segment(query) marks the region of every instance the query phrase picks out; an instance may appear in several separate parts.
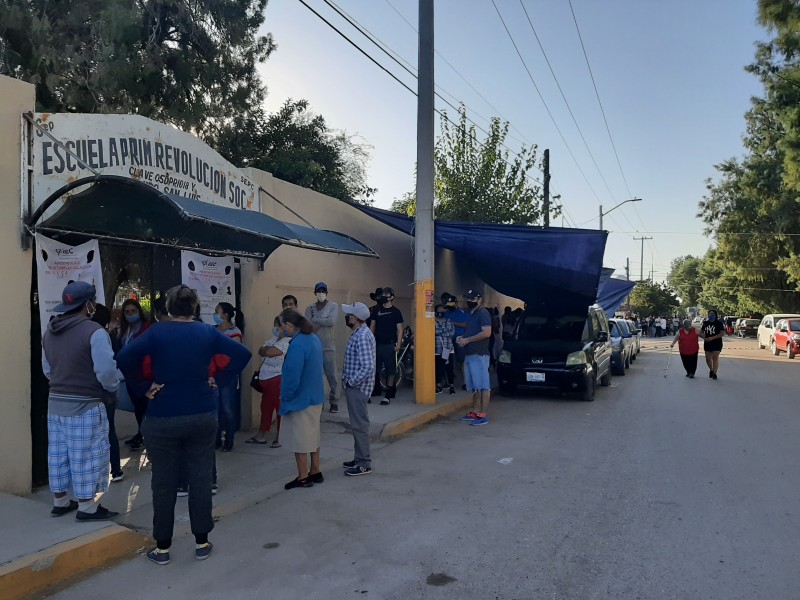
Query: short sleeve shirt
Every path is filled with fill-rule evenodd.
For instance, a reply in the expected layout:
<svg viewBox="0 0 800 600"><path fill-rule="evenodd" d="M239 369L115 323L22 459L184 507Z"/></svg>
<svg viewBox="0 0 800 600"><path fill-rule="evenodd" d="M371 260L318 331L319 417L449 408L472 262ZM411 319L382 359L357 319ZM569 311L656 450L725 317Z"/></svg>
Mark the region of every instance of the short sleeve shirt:
<svg viewBox="0 0 800 600"><path fill-rule="evenodd" d="M397 344L397 325L404 323L401 311L396 307L393 306L388 308L382 307L377 307L372 314L372 319L375 324L375 336L376 344Z"/></svg>
<svg viewBox="0 0 800 600"><path fill-rule="evenodd" d="M714 321L705 320L702 324L701 328L706 337L711 337L724 332L724 324L718 319ZM709 351L721 351L723 346L722 338L710 341L704 341L704 350Z"/></svg>
<svg viewBox="0 0 800 600"><path fill-rule="evenodd" d="M284 361L284 357L288 349L291 338L285 336L281 338L273 337L264 343L263 347L275 347L284 354L276 357L265 357L262 362L259 372L259 380L268 380L280 375Z"/></svg>
<svg viewBox="0 0 800 600"><path fill-rule="evenodd" d="M474 312L469 314L467 320L467 326L464 333L464 337L470 337L478 334L482 331L483 327L491 327L492 323L492 319L489 311L485 308L481 307ZM489 337L480 341L475 341L468 344L464 347L465 355L489 355Z"/></svg>

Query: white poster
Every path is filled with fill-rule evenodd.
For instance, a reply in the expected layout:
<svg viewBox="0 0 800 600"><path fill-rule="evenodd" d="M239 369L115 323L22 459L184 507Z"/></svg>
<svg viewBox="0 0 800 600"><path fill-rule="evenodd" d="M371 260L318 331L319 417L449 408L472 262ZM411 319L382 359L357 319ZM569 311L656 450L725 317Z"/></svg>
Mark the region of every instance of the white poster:
<svg viewBox="0 0 800 600"><path fill-rule="evenodd" d="M199 139L174 127L136 115L49 113L36 113L34 117L38 128L33 129L32 151L33 187L32 210L36 209L45 199L68 182L93 175L92 169L104 175L116 175L138 180L162 192L192 198L230 208L259 210L258 195L255 184L240 170ZM44 216L49 216L61 206L57 203ZM80 187L69 193L77 193L85 189Z"/></svg>
<svg viewBox="0 0 800 600"><path fill-rule="evenodd" d="M56 314L53 309L62 302L62 293L65 286L72 281L83 281L93 284L97 291L97 301L102 304L105 298L98 240L92 240L78 246L69 246L36 233L36 252L38 279L38 295L42 332L44 332L51 318Z"/></svg>
<svg viewBox="0 0 800 600"><path fill-rule="evenodd" d="M181 261L182 283L197 291L200 300L201 318L205 323L214 324L212 316L219 302L227 302L236 307L235 288L234 259L230 256L218 257L212 257L190 251L181 251Z"/></svg>

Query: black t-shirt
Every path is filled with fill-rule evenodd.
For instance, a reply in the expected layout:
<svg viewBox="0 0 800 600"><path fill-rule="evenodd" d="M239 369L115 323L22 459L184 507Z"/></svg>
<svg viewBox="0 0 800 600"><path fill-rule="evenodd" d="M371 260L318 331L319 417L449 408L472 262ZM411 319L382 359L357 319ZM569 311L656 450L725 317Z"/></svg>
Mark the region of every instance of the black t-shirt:
<svg viewBox="0 0 800 600"><path fill-rule="evenodd" d="M404 323L401 311L395 306L387 308L381 306L376 308L373 312L371 318L375 326L375 334L376 344L396 344L398 340L397 337L397 325Z"/></svg>
<svg viewBox="0 0 800 600"><path fill-rule="evenodd" d="M718 318L714 321L704 320L700 329L706 337L712 337L724 332L724 325ZM704 341L704 349L711 351L719 351L722 349L723 343L721 338L710 341Z"/></svg>

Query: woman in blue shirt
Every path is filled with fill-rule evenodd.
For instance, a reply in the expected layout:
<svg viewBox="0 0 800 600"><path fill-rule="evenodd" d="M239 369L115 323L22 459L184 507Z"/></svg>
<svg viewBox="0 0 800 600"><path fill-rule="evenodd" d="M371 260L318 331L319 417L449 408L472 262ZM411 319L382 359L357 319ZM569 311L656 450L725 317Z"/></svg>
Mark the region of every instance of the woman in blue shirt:
<svg viewBox="0 0 800 600"><path fill-rule="evenodd" d="M286 490L298 487L310 487L315 483L322 483L324 479L320 469L320 420L324 400L323 365L323 349L319 338L313 334L312 323L294 309L287 309L281 313L280 318L285 335L291 338L282 366L280 408L282 442L294 452L298 473L296 478L284 486ZM311 466L309 471L308 454L311 454Z"/></svg>
<svg viewBox="0 0 800 600"><path fill-rule="evenodd" d="M158 546L147 553L147 557L158 564L168 564L174 524L174 512L180 469L182 460L190 488L189 511L192 531L196 540L195 556L199 561L207 558L212 548L207 536L214 526L212 516L212 475L217 424L217 395L209 383L209 366L213 357L220 354L230 357L228 365L214 374L219 386L236 378L249 361L251 354L246 347L203 323L193 321L199 301L195 291L183 285L171 290L166 298L170 321L157 324L122 349L117 357L117 363L129 382L141 391L146 390L150 400L142 427L143 434L147 441L148 457L152 463L153 535ZM146 355L151 357L152 381L143 380L141 365Z"/></svg>

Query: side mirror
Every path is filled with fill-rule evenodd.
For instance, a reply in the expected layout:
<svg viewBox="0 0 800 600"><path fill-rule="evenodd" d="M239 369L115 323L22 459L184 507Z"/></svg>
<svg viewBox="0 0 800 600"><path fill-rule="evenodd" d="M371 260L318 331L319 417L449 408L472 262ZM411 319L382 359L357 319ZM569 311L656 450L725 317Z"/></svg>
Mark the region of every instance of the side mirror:
<svg viewBox="0 0 800 600"><path fill-rule="evenodd" d="M603 343L608 342L609 338L609 336L608 332L603 331L599 331L597 335L596 340L598 343Z"/></svg>

